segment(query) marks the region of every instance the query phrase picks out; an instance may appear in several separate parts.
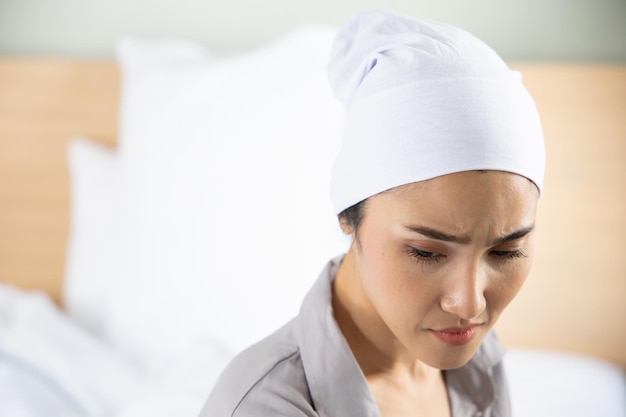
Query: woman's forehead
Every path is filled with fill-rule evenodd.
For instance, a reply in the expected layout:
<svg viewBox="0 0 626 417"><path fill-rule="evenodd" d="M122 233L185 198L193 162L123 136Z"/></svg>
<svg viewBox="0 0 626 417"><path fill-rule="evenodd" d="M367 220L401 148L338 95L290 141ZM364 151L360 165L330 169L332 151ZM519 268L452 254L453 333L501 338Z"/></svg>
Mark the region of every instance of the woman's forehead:
<svg viewBox="0 0 626 417"><path fill-rule="evenodd" d="M538 197L538 191L532 182L520 175L498 171L468 171L443 176L397 187L373 197L368 205L368 212L383 217L403 222L432 223L448 230L457 228L459 232L470 227L474 224L488 221L492 224L499 223L501 228L527 227L533 225Z"/></svg>

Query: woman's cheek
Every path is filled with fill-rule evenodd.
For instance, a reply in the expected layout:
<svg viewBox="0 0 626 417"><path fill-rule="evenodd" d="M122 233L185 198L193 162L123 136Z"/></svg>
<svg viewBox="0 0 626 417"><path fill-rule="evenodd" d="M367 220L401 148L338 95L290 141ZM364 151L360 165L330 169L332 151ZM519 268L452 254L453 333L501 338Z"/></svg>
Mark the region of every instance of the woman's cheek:
<svg viewBox="0 0 626 417"><path fill-rule="evenodd" d="M519 264L500 272L493 280L491 288L487 290L485 295L490 305L490 309L499 313L507 307L510 302L514 299L522 287L529 273L531 262L527 259L523 259Z"/></svg>
<svg viewBox="0 0 626 417"><path fill-rule="evenodd" d="M394 309L413 304L419 300L416 300L419 289L420 282L415 263L405 254L379 248L379 250L373 251L368 258L368 262L364 265L367 270L363 273L367 275L366 281L364 284L371 298L377 299L379 306L382 307L382 302L386 305L385 309Z"/></svg>

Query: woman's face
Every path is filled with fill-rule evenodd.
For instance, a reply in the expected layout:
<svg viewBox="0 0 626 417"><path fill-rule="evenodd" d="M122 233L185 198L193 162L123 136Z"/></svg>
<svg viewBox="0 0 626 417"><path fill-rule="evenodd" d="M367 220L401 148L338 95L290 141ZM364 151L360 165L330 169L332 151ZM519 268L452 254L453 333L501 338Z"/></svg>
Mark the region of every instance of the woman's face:
<svg viewBox="0 0 626 417"><path fill-rule="evenodd" d="M363 287L354 294L363 294L373 318L372 329L381 329L393 347L436 368L447 369L460 367L470 359L503 310L518 292L529 272L533 257L533 231L538 195L536 187L527 179L518 175L499 171L472 171L452 174L400 187L372 197L368 200L358 235L358 243L353 244L349 253L358 285Z"/></svg>

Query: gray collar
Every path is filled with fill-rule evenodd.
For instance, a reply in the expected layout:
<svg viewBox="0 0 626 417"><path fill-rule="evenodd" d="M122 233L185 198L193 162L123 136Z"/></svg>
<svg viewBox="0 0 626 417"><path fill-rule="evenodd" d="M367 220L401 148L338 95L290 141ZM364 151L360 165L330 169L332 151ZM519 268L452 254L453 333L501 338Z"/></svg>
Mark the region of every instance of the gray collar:
<svg viewBox="0 0 626 417"><path fill-rule="evenodd" d="M377 407L366 380L334 318L332 308L332 283L343 257L339 257L330 261L304 300L299 316L300 322L299 333L301 355L314 406L321 417L344 416L380 417Z"/></svg>

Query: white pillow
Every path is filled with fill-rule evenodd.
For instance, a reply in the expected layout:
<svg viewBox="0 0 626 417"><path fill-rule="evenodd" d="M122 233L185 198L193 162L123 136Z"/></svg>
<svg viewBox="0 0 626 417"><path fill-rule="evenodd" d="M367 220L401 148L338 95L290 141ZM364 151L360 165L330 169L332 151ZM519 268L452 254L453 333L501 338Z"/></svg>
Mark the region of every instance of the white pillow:
<svg viewBox="0 0 626 417"><path fill-rule="evenodd" d="M121 259L125 252L122 248L125 242L123 234L126 210L117 152L90 139L77 137L70 140L67 151L68 163L71 184L70 233L66 256L64 283L64 303L70 316L91 333L99 336L103 335L103 324L108 313L111 298L120 285ZM127 65L139 69L157 67L164 70L171 66L185 66L210 59L208 50L194 43L178 39L143 40L136 39L131 42L141 53L128 56L125 60ZM138 109L129 109L134 100L128 97L124 101L125 111L120 111L120 117L127 115L134 117L152 98L146 95L150 91L142 91L138 101Z"/></svg>
<svg viewBox="0 0 626 417"><path fill-rule="evenodd" d="M201 335L207 334L238 350L266 335L297 313L302 298L329 258L347 249L347 241L340 231L328 196L329 171L340 141L344 113L327 86L325 69L334 29L306 26L263 48L244 54L216 60L208 58L191 60L185 64L169 64L162 60L145 65L144 48L137 42L121 42L118 55L122 71L121 159L128 202L127 250L122 275L124 284L114 296L114 307L107 323L108 338L129 354L149 360L181 352Z"/></svg>
<svg viewBox="0 0 626 417"><path fill-rule="evenodd" d="M71 206L69 242L66 255L66 264L64 282L64 301L68 314L92 334L102 336L104 322L107 315L110 298L119 284L122 235L122 204L118 160L114 151L88 139L74 138L68 144L68 158L71 186Z"/></svg>

